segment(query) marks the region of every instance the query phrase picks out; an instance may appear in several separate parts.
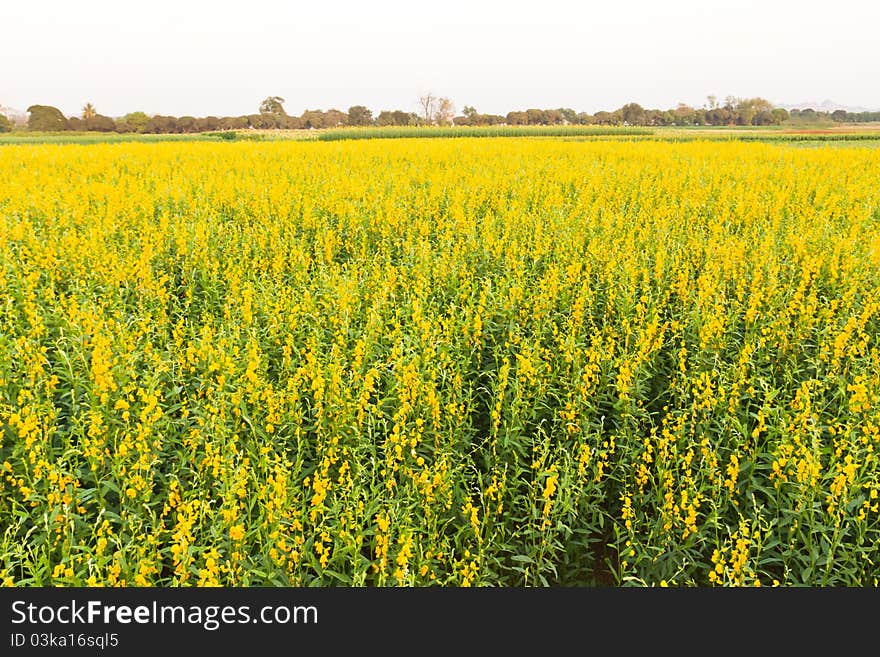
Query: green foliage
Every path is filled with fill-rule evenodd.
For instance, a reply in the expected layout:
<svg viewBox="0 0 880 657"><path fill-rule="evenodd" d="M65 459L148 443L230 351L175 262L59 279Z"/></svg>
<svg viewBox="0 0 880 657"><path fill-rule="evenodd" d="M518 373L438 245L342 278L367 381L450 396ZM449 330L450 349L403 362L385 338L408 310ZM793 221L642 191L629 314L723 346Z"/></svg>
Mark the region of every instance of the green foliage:
<svg viewBox="0 0 880 657"><path fill-rule="evenodd" d="M83 127L86 131L95 132L112 132L116 131L116 123L112 118L99 114L95 114L83 120Z"/></svg>
<svg viewBox="0 0 880 657"><path fill-rule="evenodd" d="M126 131L140 133L144 133L151 118L146 113L139 111L127 114L119 120L119 124L124 124L131 129Z"/></svg>
<svg viewBox="0 0 880 657"><path fill-rule="evenodd" d="M348 113L348 125L353 126L360 127L372 125L373 122L372 111L363 105L356 105L349 108Z"/></svg>
<svg viewBox="0 0 880 657"><path fill-rule="evenodd" d="M11 123L5 115L0 114L0 133L11 132L12 128Z"/></svg>
<svg viewBox="0 0 880 657"><path fill-rule="evenodd" d="M387 111L389 110L383 110L376 119L376 125L381 127L394 126L408 126L415 125L419 122L419 117L413 113L408 113L401 110Z"/></svg>
<svg viewBox="0 0 880 657"><path fill-rule="evenodd" d="M28 129L35 131L60 131L69 129L68 121L59 109L51 106L37 105L32 105L27 110L29 115L28 122Z"/></svg>
<svg viewBox="0 0 880 657"><path fill-rule="evenodd" d="M259 110L260 114L267 114L279 116L287 116L283 106L285 99L278 96L269 96L261 102Z"/></svg>

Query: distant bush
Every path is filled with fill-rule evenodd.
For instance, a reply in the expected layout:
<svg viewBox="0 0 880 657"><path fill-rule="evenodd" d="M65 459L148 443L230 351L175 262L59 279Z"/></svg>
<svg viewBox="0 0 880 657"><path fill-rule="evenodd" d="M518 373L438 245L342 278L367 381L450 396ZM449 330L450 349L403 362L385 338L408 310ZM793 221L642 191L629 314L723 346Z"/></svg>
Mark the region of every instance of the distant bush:
<svg viewBox="0 0 880 657"><path fill-rule="evenodd" d="M151 118L145 113L140 111L136 111L125 115L117 123L117 130L120 132L132 132L143 133Z"/></svg>
<svg viewBox="0 0 880 657"><path fill-rule="evenodd" d="M116 123L112 118L99 114L93 116L82 120L82 122L85 130L92 132L114 132L117 128Z"/></svg>
<svg viewBox="0 0 880 657"><path fill-rule="evenodd" d="M28 123L28 129L35 131L63 131L69 129L68 121L59 109L51 106L33 105L26 110L29 114Z"/></svg>

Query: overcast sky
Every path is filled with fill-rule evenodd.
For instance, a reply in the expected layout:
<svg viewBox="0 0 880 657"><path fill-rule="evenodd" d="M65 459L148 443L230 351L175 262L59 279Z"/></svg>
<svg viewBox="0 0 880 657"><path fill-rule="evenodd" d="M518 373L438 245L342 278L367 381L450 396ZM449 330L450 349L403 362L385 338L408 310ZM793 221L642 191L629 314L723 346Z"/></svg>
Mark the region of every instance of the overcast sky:
<svg viewBox="0 0 880 657"><path fill-rule="evenodd" d="M418 94L428 90L451 98L458 109L471 104L481 112L504 113L513 109L570 107L578 111L612 110L632 100L652 109L674 107L679 101L701 107L707 95L763 96L777 103L832 100L845 105L880 108L880 1L832 2L817 8L807 0L716 0L528 1L381 2L249 0L194 2L183 0L42 0L36 4L21 0L4 1L0 14L0 104L23 110L32 104L52 104L71 116L89 101L103 114L117 116L134 110L175 115L236 115L254 113L265 96L282 95L288 114L362 104L374 109L416 110Z"/></svg>

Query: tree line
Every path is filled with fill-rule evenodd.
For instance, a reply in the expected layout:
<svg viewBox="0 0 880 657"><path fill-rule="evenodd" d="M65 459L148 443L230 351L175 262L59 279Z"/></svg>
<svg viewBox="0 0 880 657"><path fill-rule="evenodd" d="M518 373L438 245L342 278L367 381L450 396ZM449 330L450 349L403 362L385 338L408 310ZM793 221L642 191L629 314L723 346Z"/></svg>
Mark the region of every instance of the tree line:
<svg viewBox="0 0 880 657"><path fill-rule="evenodd" d="M57 107L35 104L28 108L27 128L36 131L79 131L158 134L190 133L252 129L314 129L350 126L416 126L567 125L656 126L762 126L779 125L789 120L808 121L830 121L855 123L880 121L880 112L853 113L840 110L829 113L808 109L787 111L762 98L737 98L729 95L723 102L710 95L704 107L695 108L683 103L672 109L647 109L636 103L629 103L614 111L601 111L591 114L567 108L518 110L502 115L480 113L472 106L465 106L461 115L456 115L453 103L447 98L427 93L419 97L420 113L386 109L375 116L370 109L357 104L345 110L305 110L300 116L288 115L284 108L284 98L272 95L261 102L257 113L238 116L208 117L152 115L136 111L117 118L101 115L91 103L84 105L80 116L66 117ZM5 116L0 115L0 132L13 129Z"/></svg>

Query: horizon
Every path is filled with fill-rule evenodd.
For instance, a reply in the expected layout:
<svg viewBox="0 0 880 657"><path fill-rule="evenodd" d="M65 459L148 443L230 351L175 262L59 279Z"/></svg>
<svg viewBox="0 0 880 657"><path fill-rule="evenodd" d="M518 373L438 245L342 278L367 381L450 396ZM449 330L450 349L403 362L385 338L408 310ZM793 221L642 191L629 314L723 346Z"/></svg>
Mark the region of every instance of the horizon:
<svg viewBox="0 0 880 657"><path fill-rule="evenodd" d="M791 12L800 6L787 1L771 4L745 0L738 11L719 16L695 0L659 9L646 0L633 0L625 14L608 7L585 8L569 1L556 5L553 12L529 13L519 1L473 6L454 0L441 11L392 1L379 10L359 3L336 4L332 17L312 7L291 8L273 0L255 0L244 15L228 0L208 6L155 0L148 13L103 0L96 0L85 13L79 5L47 0L39 16L22 5L5 8L4 51L15 63L0 71L0 104L21 111L36 103L57 106L66 116L76 116L89 101L104 115L118 117L134 111L173 116L238 116L257 113L260 101L267 96L283 96L286 113L295 116L308 109L340 109L362 104L376 113L383 110L417 111L417 97L427 91L452 99L458 114L466 104L490 115L532 108L571 108L578 112L612 111L632 101L650 109L672 109L679 103L702 108L708 95L765 98L777 106L820 104L828 99L840 106L875 110L880 107L880 89L863 81L880 78L880 59L874 55L873 26L880 17L880 6L858 2L855 11L814 17Z"/></svg>
<svg viewBox="0 0 880 657"><path fill-rule="evenodd" d="M830 99L817 102L785 103L773 103L774 108L795 109L801 110L810 108L820 112L833 110L824 108L830 105L835 109L840 108L852 113L865 112L880 112L880 108L868 108L838 103ZM211 113L167 115L157 112L143 112L149 116L173 116L177 117L190 116L195 118L214 117L218 118L259 114L259 109L240 115L234 115ZM517 107L501 113L502 117L510 112L524 111L528 109L537 109L546 110L566 108L581 112L582 110L568 106L552 107L533 104L527 107ZM343 113L355 105L334 107L312 107L298 113L285 110L288 116L299 116L307 111L328 111L337 110ZM0 102L0 110L8 110L27 117L27 108L12 107ZM675 109L675 106L667 107L648 107L635 100L631 100L624 104L635 103L649 111L654 110L665 111ZM369 108L375 117L382 111L399 111L404 108L397 107ZM122 119L128 114L144 110L136 110L117 115L106 115L97 108L98 112L115 120ZM66 118L80 117L81 110L69 113L61 110ZM621 109L622 107L606 108L590 112L591 115L602 111L611 112ZM28 107L37 105L57 107L49 103L45 102L31 103ZM699 105L690 105L694 109L704 109L708 106L704 103ZM456 115L461 115L464 105L456 106L457 110ZM738 100L757 98L754 96L748 96ZM719 103L723 104L724 98L718 98ZM411 110L417 115L419 110Z"/></svg>

